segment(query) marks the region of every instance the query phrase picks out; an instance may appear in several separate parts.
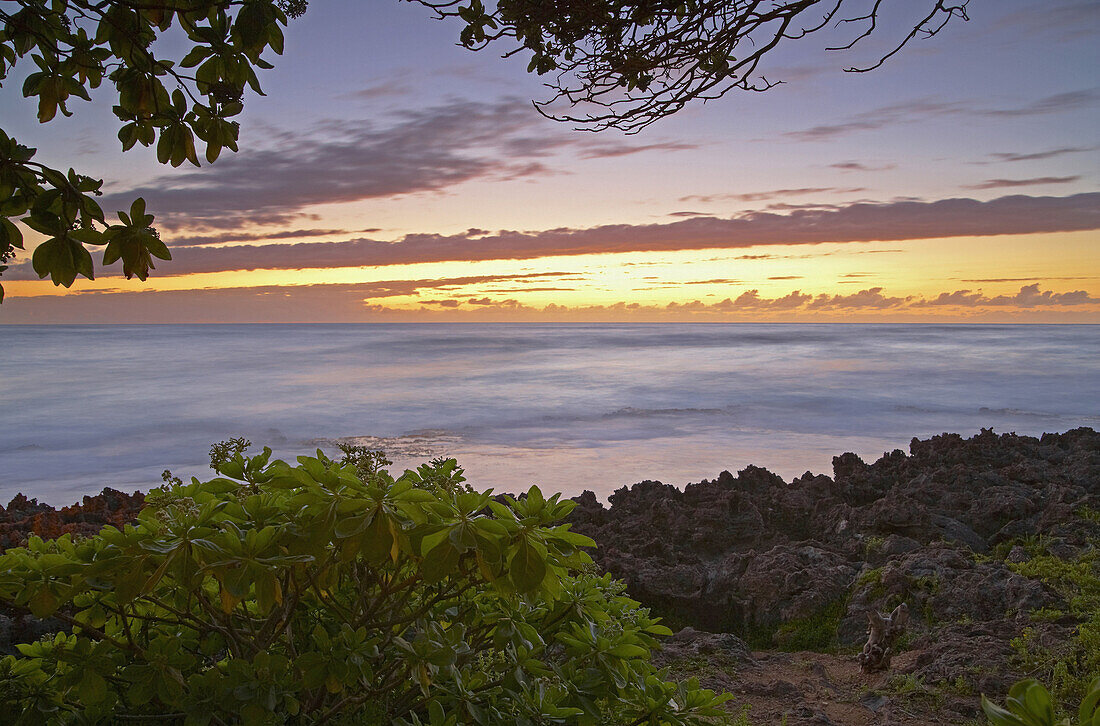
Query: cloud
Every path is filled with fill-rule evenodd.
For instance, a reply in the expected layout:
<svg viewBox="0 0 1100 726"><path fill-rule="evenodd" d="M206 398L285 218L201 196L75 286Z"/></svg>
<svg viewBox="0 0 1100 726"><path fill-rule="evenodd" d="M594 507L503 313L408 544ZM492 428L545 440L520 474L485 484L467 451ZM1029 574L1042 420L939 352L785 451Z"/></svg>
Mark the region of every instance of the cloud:
<svg viewBox="0 0 1100 726"><path fill-rule="evenodd" d="M975 162L981 164L988 164L1002 162L1017 162L1038 160L1042 160L1064 155L1092 151L1096 147L1063 147L1037 152L1024 153L1012 152L998 152L989 154L990 160L985 161Z"/></svg>
<svg viewBox="0 0 1100 726"><path fill-rule="evenodd" d="M364 100L371 100L383 97L387 97L407 95L413 92L406 77L406 80L402 80L392 79L370 85L360 90L343 95L343 97L347 97Z"/></svg>
<svg viewBox="0 0 1100 726"><path fill-rule="evenodd" d="M949 293L945 292L930 300L924 300L914 303L914 307L944 306L969 307L1009 307L1030 308L1041 306L1074 306L1100 303L1100 298L1091 297L1087 291L1080 290L1062 293L1040 290L1039 283L1023 286L1016 295L1000 295L988 298L979 291L960 290Z"/></svg>
<svg viewBox="0 0 1100 726"><path fill-rule="evenodd" d="M1049 2L1019 10L1004 16L994 25L992 29L1007 28L1017 33L1022 29L1030 38L1042 33L1049 33L1064 42L1079 37L1093 38L1100 29L1100 8L1094 0L1078 0L1074 2L1056 3Z"/></svg>
<svg viewBox="0 0 1100 726"><path fill-rule="evenodd" d="M272 294L281 291L289 295L299 295L304 290L329 290L337 293L345 292L365 298L417 295L423 290L451 290L467 286L507 282L520 283L540 279L571 279L578 273L562 272L540 272L535 273L484 275L429 279L401 279L364 283L267 286L232 288L204 288L193 292L201 292L221 290L253 290L259 295ZM59 297L87 299L124 293L93 291L76 293L64 296L44 295L34 299L43 299ZM153 295L155 291L146 290L136 293L125 293L129 295ZM239 295L249 295L243 292ZM521 288L526 291L530 288Z"/></svg>
<svg viewBox="0 0 1100 726"><path fill-rule="evenodd" d="M961 197L930 202L857 202L834 209L811 209L782 214L763 211L747 212L728 218L702 217L642 225L617 224L584 229L562 228L531 232L501 231L472 240L466 234L450 235L412 234L396 242L359 239L337 242L315 242L180 248L173 250L174 259L157 270L175 275L191 273L259 269L289 269L373 266L451 261L511 260L586 254L746 248L753 246L911 240L966 236L983 236L1076 231L1100 229L1100 191L1063 197L1008 196L984 202ZM15 265L5 274L6 279L37 279L28 262ZM751 253L741 259L764 259Z"/></svg>
<svg viewBox="0 0 1100 726"><path fill-rule="evenodd" d="M460 101L396 114L388 125L366 120L323 122L302 133L273 133L271 147L247 149L219 160L217 164L200 170L162 175L147 185L104 197L104 209L120 208L135 196L144 196L158 216L158 224L166 228L186 226L230 229L261 222L287 223L311 205L341 203L422 192L434 192L475 179L511 179L548 173L547 169L531 159L563 145L564 134L544 134L521 149L507 144L531 131L540 122L525 105L510 99L491 104Z"/></svg>
<svg viewBox="0 0 1100 726"><path fill-rule="evenodd" d="M832 164L828 167L844 171L858 171L869 172L890 170L896 168L897 165L892 163L874 166L855 161L846 161Z"/></svg>
<svg viewBox="0 0 1100 726"><path fill-rule="evenodd" d="M760 298L758 290L754 289L743 293L734 300L727 298L713 305L716 310L727 311L742 310L760 311L791 310L801 307L813 299L812 295L804 294L797 290L778 298Z"/></svg>
<svg viewBox="0 0 1100 726"><path fill-rule="evenodd" d="M1074 280L1095 280L1100 279L1098 276L1059 276L1055 277L1034 277L1012 278L994 278L964 279L958 278L961 282L982 283L1026 282L1044 281L1053 280L1065 281Z"/></svg>
<svg viewBox="0 0 1100 726"><path fill-rule="evenodd" d="M799 204L782 202L773 202L766 205L764 208L770 211L789 211L813 209L822 210L834 210L846 206L842 204L816 203L803 203Z"/></svg>
<svg viewBox="0 0 1100 726"><path fill-rule="evenodd" d="M677 142L662 142L658 143L631 145L633 144L615 143L610 144L602 143L598 144L588 143L582 145L579 156L583 159L612 158L653 150L666 151L673 151L692 150L700 147L696 144Z"/></svg>
<svg viewBox="0 0 1100 726"><path fill-rule="evenodd" d="M441 281L393 280L374 283L207 289L172 291L117 292L10 299L5 303L5 321L9 323L101 323L105 320L130 323L199 322L336 322L405 321L421 319L446 320L734 320L772 319L793 320L846 319L848 315L880 320L885 315L917 320L931 316L1017 315L1029 311L1095 322L1100 314L1100 300L1085 291L1055 292L1029 284L1013 295L984 296L980 291L961 290L942 293L933 298L890 296L879 286L845 295L813 294L799 290L774 298L761 297L755 288L710 304L698 300L676 301L662 305L623 301L607 305L570 306L552 303L540 308L510 298L457 296L420 301L420 309L387 306L386 299L438 288Z"/></svg>
<svg viewBox="0 0 1100 726"><path fill-rule="evenodd" d="M304 210L314 205L345 203L417 193L436 193L473 180L503 181L562 173L538 160L570 150L581 159L611 158L648 152L671 152L698 148L698 144L663 140L647 144L613 142L570 133L531 113L527 104L513 97L490 103L458 100L422 109L393 111L382 120L323 120L300 132L271 130L267 146L225 155L213 166L164 174L142 186L110 193L100 201L105 210L122 209L136 196L144 196L163 230L236 230L260 224L293 225L308 217ZM367 98L404 93L404 84L394 81L373 86L351 95Z"/></svg>
<svg viewBox="0 0 1100 726"><path fill-rule="evenodd" d="M883 295L881 286L846 295L830 295L824 294L818 295L806 308L810 310L877 309L896 308L910 301L913 297L890 297Z"/></svg>
<svg viewBox="0 0 1100 726"><path fill-rule="evenodd" d="M1044 177L1038 177L1022 179L990 179L978 184L970 185L965 185L961 188L980 190L985 189L1008 188L1030 186L1072 183L1081 179L1081 176L1072 176L1060 177L1046 176Z"/></svg>
<svg viewBox="0 0 1100 726"><path fill-rule="evenodd" d="M576 290L576 288L570 287L528 287L496 288L498 287L489 288L490 291L496 294L503 293L519 293L542 292L547 292L551 291L558 292L571 292Z"/></svg>
<svg viewBox="0 0 1100 726"><path fill-rule="evenodd" d="M219 235L180 237L172 236L170 241L173 247L193 246L236 242L263 241L351 234L353 230L335 229L296 229L276 232L262 233L231 233ZM381 231L377 228L356 230L360 233L371 233Z"/></svg>
<svg viewBox="0 0 1100 726"><path fill-rule="evenodd" d="M678 198L681 202L696 201L707 203L730 200L751 202L758 201L768 201L777 198L815 194L828 193L842 194L866 191L865 188L812 187L806 188L782 189L748 193L737 193L706 195L690 195Z"/></svg>
<svg viewBox="0 0 1100 726"><path fill-rule="evenodd" d="M991 109L979 111L979 115L994 117L1017 117L1039 115L1075 110L1093 105L1100 99L1100 94L1095 88L1061 93L1045 97L1021 107L1010 109Z"/></svg>
<svg viewBox="0 0 1100 726"><path fill-rule="evenodd" d="M854 132L875 130L898 124L920 122L939 117L1022 117L1058 113L1088 107L1100 100L1100 93L1094 88L1050 95L1016 108L987 108L976 105L971 101L940 101L932 99L919 99L888 105L853 115L842 121L831 124L822 124L796 131L786 132L782 136L794 141L807 142L831 140Z"/></svg>

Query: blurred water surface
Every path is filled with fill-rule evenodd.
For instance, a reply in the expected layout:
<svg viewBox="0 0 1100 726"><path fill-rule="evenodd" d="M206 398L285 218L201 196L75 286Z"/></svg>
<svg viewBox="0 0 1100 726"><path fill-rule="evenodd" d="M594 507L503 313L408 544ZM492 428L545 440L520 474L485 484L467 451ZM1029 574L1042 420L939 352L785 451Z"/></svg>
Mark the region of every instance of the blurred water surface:
<svg viewBox="0 0 1100 726"><path fill-rule="evenodd" d="M950 431L970 435L985 427L1031 435L1100 424L1100 326L820 325L721 324L441 325L267 325L11 326L0 328L0 501L19 491L61 505L106 486L145 490L159 483L161 470L204 477L209 443L241 434L287 458L321 447L332 452L334 438L360 437L389 451L397 469L435 455L455 455L477 485L515 492L533 483L574 494L589 488L601 495L647 477L678 485L757 463L790 478L808 469L829 474L832 455L851 450L869 459L908 445L910 438Z"/></svg>

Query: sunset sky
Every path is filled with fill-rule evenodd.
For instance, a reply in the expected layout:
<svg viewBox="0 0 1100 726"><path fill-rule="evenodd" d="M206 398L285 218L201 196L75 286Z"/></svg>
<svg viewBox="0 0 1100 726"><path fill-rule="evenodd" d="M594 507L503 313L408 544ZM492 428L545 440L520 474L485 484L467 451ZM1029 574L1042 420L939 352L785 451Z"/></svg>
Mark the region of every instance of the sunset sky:
<svg viewBox="0 0 1100 726"><path fill-rule="evenodd" d="M525 73L526 60L455 47L459 26L431 20L425 8L391 0L319 0L287 29L286 53L261 78L267 97L249 97L242 117L241 152L200 168L159 166L151 149L121 153L106 93L74 107L75 116L40 126L14 78L0 93L6 131L50 163L107 179L102 205L109 215L142 194L173 254L146 282L126 281L116 268L66 290L36 278L24 253L2 278L9 297L0 308L0 323L498 321L862 321L1100 322L1100 4L1092 0L971 0L969 23L955 22L933 39L919 40L872 74L843 74L906 33L900 23L851 53L825 52L830 37L812 35L771 57L765 76L786 83L762 94L737 93L692 107L635 135L580 132L537 115L529 100L545 97L538 77Z"/></svg>

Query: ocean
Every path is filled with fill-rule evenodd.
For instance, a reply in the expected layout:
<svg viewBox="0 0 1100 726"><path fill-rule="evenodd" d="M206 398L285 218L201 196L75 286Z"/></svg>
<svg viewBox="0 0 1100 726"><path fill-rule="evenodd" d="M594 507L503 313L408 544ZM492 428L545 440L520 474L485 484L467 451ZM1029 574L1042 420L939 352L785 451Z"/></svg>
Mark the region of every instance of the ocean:
<svg viewBox="0 0 1100 726"><path fill-rule="evenodd" d="M870 461L917 438L950 431L970 436L983 428L1030 435L1100 424L1100 326L663 324L418 324L340 325L7 326L0 328L0 503L19 492L62 506L107 486L128 491L158 486L164 468L183 478L213 476L206 463L210 443L241 435L287 459L319 448L334 454L336 441L350 437L388 452L395 472L437 456L456 456L474 486L516 493L532 485L573 495L590 488L603 498L619 487L649 478L680 486L755 463L788 478L810 471L831 474L831 457L850 450Z"/></svg>

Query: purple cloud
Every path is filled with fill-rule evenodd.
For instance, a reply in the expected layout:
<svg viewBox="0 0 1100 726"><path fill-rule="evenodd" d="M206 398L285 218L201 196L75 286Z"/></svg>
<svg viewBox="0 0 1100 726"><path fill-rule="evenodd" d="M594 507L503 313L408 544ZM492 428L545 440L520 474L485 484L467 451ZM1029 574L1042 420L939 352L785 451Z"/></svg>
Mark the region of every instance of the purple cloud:
<svg viewBox="0 0 1100 726"><path fill-rule="evenodd" d="M163 175L145 186L107 195L101 203L105 210L120 208L135 196L144 196L163 228L198 227L229 229L262 222L288 223L310 205L339 203L422 192L433 192L474 179L506 179L543 174L549 170L531 159L563 145L563 134L543 135L521 153L507 143L527 133L538 121L524 105L510 100L492 104L456 101L446 105L398 113L389 126L369 121L329 121L310 132L274 134L272 147L249 149L221 158L217 164L200 170Z"/></svg>
<svg viewBox="0 0 1100 726"><path fill-rule="evenodd" d="M1100 229L1100 191L1063 197L1008 196L984 202L963 198L926 202L853 203L834 209L806 209L784 214L760 211L743 213L730 218L702 217L642 225L607 225L588 229L562 228L531 232L501 231L472 240L466 235L409 235L397 242L358 239L341 242L319 242L221 247L193 247L174 249L173 261L164 265L163 272L174 274L259 269L288 269L375 266L429 262L517 259L600 253L724 249L769 245L837 243L1076 231ZM11 267L6 279L36 279L27 262Z"/></svg>
<svg viewBox="0 0 1100 726"><path fill-rule="evenodd" d="M965 185L961 188L978 190L1004 188L1072 183L1081 179L1081 176L1068 176L1062 177L1046 176L1044 177L1038 177L1022 179L989 179L984 182L972 185Z"/></svg>
<svg viewBox="0 0 1100 726"><path fill-rule="evenodd" d="M919 122L938 117L1021 117L1059 113L1088 107L1100 100L1100 93L1095 88L1054 94L1016 108L985 108L968 101L957 101L949 102L930 99L919 99L888 105L853 115L847 119L833 124L821 124L805 129L784 133L784 137L794 141L808 142L829 140L855 132L875 130L899 124Z"/></svg>

